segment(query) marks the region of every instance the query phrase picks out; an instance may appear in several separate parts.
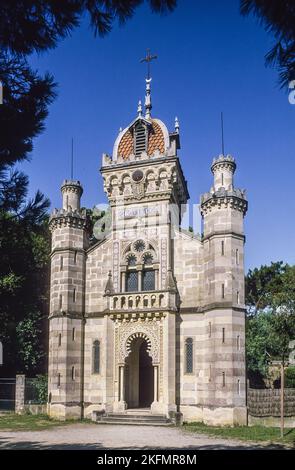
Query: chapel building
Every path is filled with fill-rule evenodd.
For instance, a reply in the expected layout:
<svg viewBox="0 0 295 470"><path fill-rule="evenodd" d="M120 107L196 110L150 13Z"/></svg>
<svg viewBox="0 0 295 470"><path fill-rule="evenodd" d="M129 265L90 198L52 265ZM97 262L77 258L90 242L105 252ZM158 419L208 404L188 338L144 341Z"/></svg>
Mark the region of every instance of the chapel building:
<svg viewBox="0 0 295 470"><path fill-rule="evenodd" d="M49 415L61 419L118 415L137 410L174 421L180 417L185 421L202 421L208 424L246 424L245 332L244 265L244 237L243 220L248 207L245 192L234 187L235 160L229 155L221 155L212 162L213 181L211 189L201 196L200 207L204 231L201 236L181 229L181 218L189 195L178 152L180 148L179 123L175 119L175 128L171 133L162 121L152 116L151 79L146 79L146 93L144 110L139 102L136 118L118 136L114 144L112 156L103 155L101 173L110 209L108 221L99 235L99 220L93 233L99 238L95 243L89 229L89 220L80 203L83 190L79 180L65 180L62 185L62 208L54 211L50 219L52 238L49 331Z"/></svg>

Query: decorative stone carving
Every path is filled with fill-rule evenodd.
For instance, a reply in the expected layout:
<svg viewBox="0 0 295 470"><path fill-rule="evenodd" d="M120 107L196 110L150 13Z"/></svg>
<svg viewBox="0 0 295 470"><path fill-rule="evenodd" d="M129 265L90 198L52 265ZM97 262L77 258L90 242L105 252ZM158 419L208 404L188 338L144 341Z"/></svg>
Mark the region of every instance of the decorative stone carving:
<svg viewBox="0 0 295 470"><path fill-rule="evenodd" d="M117 292L119 291L119 241L114 241L113 244L113 283L114 291Z"/></svg>
<svg viewBox="0 0 295 470"><path fill-rule="evenodd" d="M144 182L142 181L138 183L136 182L132 182L132 186L133 196L138 199L142 199L143 198L145 194L145 191Z"/></svg>
<svg viewBox="0 0 295 470"><path fill-rule="evenodd" d="M161 275L162 287L164 290L166 281L167 273L167 239L165 238L164 237L161 241Z"/></svg>
<svg viewBox="0 0 295 470"><path fill-rule="evenodd" d="M118 343L118 363L123 364L130 353L131 352L132 342L135 338L139 337L143 338L147 341L148 347L148 353L152 359L153 364L160 364L160 334L159 321L138 321L132 323L128 322L124 323L125 322L119 323L116 327L118 331L117 339Z"/></svg>

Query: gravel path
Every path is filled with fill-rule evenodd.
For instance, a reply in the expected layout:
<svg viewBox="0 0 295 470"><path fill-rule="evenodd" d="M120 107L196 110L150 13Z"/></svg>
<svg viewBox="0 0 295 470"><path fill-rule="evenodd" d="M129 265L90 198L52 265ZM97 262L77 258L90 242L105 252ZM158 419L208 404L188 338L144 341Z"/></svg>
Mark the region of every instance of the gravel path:
<svg viewBox="0 0 295 470"><path fill-rule="evenodd" d="M37 431L12 431L0 432L0 449L86 449L92 450L113 448L122 449L160 449L171 448L194 449L228 449L279 448L274 445L265 447L265 445L210 437L200 434L196 434L173 427L166 427L144 426L101 424L72 424L47 430Z"/></svg>

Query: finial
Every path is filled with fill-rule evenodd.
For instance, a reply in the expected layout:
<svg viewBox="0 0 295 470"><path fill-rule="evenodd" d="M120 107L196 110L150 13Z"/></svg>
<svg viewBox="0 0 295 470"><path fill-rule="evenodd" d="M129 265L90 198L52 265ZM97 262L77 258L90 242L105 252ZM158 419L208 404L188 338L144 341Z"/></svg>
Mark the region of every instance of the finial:
<svg viewBox="0 0 295 470"><path fill-rule="evenodd" d="M110 295L114 293L114 288L112 278L112 274L110 270L108 273L108 277L107 282L105 288L105 295Z"/></svg>
<svg viewBox="0 0 295 470"><path fill-rule="evenodd" d="M71 178L73 181L73 174L74 158L74 141L72 136L71 145Z"/></svg>
<svg viewBox="0 0 295 470"><path fill-rule="evenodd" d="M119 133L123 132L122 131L122 127L119 128Z"/></svg>
<svg viewBox="0 0 295 470"><path fill-rule="evenodd" d="M138 111L138 116L141 117L142 115L142 105L141 100L139 100L138 104L137 113Z"/></svg>
<svg viewBox="0 0 295 470"><path fill-rule="evenodd" d="M147 49L147 52L146 57L145 57L139 61L142 62L140 63L145 62L147 63L147 79L150 79L150 62L155 59L157 59L157 55L151 55L150 50L151 49Z"/></svg>
<svg viewBox="0 0 295 470"><path fill-rule="evenodd" d="M151 100L151 78L147 78L149 79L146 79L146 86L145 105L145 117L146 119L150 119L151 117L151 111L152 107Z"/></svg>
<svg viewBox="0 0 295 470"><path fill-rule="evenodd" d="M222 155L225 155L224 146L224 133L223 116L223 112L221 112L221 143Z"/></svg>
<svg viewBox="0 0 295 470"><path fill-rule="evenodd" d="M150 50L151 49L147 49L147 52L146 57L142 58L140 62L146 62L147 64L147 72L146 85L145 106L145 116L146 120L151 118L151 111L152 107L151 100L151 80L152 80L150 76L150 64L152 60L157 59L157 55L151 55Z"/></svg>
<svg viewBox="0 0 295 470"><path fill-rule="evenodd" d="M178 117L175 117L175 132L178 133L179 133L179 124Z"/></svg>

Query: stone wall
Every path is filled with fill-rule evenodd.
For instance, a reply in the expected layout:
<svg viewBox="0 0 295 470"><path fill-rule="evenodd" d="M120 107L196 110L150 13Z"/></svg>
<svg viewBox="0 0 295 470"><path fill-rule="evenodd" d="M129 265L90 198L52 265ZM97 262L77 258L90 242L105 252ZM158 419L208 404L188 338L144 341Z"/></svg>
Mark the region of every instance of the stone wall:
<svg viewBox="0 0 295 470"><path fill-rule="evenodd" d="M16 379L15 400L15 411L17 414L21 414L24 412L25 398L25 375L16 375Z"/></svg>
<svg viewBox="0 0 295 470"><path fill-rule="evenodd" d="M248 410L249 414L253 417L257 417L261 418L268 417L280 417L280 389L253 389L249 388L248 391ZM295 416L295 389L285 389L284 394L284 417L290 417Z"/></svg>

